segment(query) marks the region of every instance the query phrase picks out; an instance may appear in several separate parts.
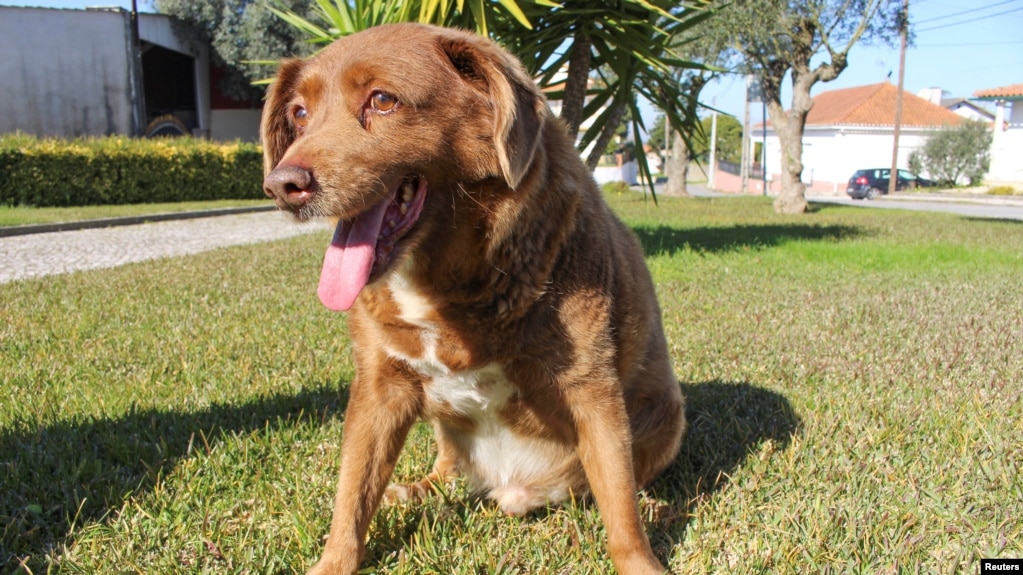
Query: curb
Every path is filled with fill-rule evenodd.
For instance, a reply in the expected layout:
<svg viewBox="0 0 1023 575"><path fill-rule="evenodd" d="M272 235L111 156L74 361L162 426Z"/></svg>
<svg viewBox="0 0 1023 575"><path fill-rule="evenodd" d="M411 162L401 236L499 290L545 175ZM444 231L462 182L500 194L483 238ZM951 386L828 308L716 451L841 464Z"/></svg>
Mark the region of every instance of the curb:
<svg viewBox="0 0 1023 575"><path fill-rule="evenodd" d="M912 194L896 193L898 194L880 196L877 200L902 201L912 201L956 203L1001 206L1023 207L1023 198L1008 196L994 196L967 194L940 194L916 193Z"/></svg>
<svg viewBox="0 0 1023 575"><path fill-rule="evenodd" d="M159 213L140 216L119 217L55 223L0 227L0 238L36 234L133 225L155 222L193 219L278 210L275 205L216 209L211 210Z"/></svg>

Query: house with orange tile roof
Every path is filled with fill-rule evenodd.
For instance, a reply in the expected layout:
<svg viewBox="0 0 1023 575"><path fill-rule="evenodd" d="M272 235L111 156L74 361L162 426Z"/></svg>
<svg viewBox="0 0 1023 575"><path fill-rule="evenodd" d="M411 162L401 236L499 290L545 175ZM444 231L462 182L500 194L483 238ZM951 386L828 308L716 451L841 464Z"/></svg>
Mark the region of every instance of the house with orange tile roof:
<svg viewBox="0 0 1023 575"><path fill-rule="evenodd" d="M806 119L803 141L803 178L808 193L844 195L849 176L858 169L883 168L891 166L896 103L898 88L889 82L880 83L823 92L815 96L813 105ZM947 126L958 125L964 117L904 90L897 166L907 169L909 155L923 144L930 135ZM780 181L780 144L769 122L766 127L766 163L769 179L774 182L772 189L776 190ZM753 138L759 143L764 126L754 127ZM760 183L752 180L750 191L759 191Z"/></svg>
<svg viewBox="0 0 1023 575"><path fill-rule="evenodd" d="M974 100L994 102L996 107L993 139L991 149L991 164L986 180L992 183L1023 183L1023 83L998 88L979 90L974 93Z"/></svg>

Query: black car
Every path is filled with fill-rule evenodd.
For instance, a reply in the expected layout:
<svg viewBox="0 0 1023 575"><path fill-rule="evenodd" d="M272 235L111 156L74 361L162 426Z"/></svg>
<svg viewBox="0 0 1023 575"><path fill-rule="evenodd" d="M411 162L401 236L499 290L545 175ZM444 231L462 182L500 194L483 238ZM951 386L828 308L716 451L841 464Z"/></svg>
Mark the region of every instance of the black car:
<svg viewBox="0 0 1023 575"><path fill-rule="evenodd" d="M846 192L852 199L873 199L878 196L888 193L891 169L887 168L857 170L849 179ZM934 187L935 183L930 180L921 177L906 170L897 169L896 191L921 187Z"/></svg>

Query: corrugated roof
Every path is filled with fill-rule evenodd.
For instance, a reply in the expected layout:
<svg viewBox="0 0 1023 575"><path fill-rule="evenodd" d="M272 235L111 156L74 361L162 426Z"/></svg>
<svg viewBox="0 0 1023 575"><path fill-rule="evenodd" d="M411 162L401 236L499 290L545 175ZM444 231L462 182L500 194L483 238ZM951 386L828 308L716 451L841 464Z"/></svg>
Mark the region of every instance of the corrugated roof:
<svg viewBox="0 0 1023 575"><path fill-rule="evenodd" d="M811 126L853 125L858 126L894 126L896 102L898 91L897 87L887 81L881 83L823 92L814 97L814 103L807 117L806 125ZM904 91L901 125L906 126L933 127L958 124L962 121L961 117L953 112L910 93Z"/></svg>
<svg viewBox="0 0 1023 575"><path fill-rule="evenodd" d="M1023 99L1023 83L983 90L979 90L973 93L975 98L988 98L993 99L1002 98Z"/></svg>

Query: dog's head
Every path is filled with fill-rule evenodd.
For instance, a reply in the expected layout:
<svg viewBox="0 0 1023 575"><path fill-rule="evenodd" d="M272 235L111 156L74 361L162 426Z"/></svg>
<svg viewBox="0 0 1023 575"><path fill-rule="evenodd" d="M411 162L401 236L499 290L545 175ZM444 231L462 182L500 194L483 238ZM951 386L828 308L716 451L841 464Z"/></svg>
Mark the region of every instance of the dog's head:
<svg viewBox="0 0 1023 575"><path fill-rule="evenodd" d="M377 27L336 41L310 60L286 60L268 91L261 124L265 173L264 190L281 207L304 219L315 216L339 218L338 228L326 257L318 294L330 309L349 309L361 289L393 264L404 245L423 227L420 216L430 212L428 203L445 202L463 185L497 179L513 190L529 170L547 113L545 100L518 61L485 38L460 31L412 24Z"/></svg>

